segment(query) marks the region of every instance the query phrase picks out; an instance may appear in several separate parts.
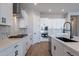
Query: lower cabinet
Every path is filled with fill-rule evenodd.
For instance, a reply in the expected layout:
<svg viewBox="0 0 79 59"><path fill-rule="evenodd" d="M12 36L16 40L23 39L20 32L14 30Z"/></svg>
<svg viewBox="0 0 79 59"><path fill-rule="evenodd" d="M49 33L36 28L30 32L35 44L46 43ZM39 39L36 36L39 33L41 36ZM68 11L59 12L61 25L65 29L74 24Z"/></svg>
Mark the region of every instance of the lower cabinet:
<svg viewBox="0 0 79 59"><path fill-rule="evenodd" d="M56 56L63 56L64 54L64 50L63 45L58 42L59 41L54 40L54 48L53 55Z"/></svg>
<svg viewBox="0 0 79 59"><path fill-rule="evenodd" d="M68 56L75 56L69 49L68 51L65 47L64 52L65 54L63 55Z"/></svg>
<svg viewBox="0 0 79 59"><path fill-rule="evenodd" d="M15 55L14 51L15 52L13 45L12 47L7 48L0 52L0 56L14 56Z"/></svg>
<svg viewBox="0 0 79 59"><path fill-rule="evenodd" d="M22 48L22 52L23 54L21 55L25 55L27 51L27 41L25 41L27 40L23 41Z"/></svg>
<svg viewBox="0 0 79 59"><path fill-rule="evenodd" d="M50 46L52 56L54 53L54 39L51 37L49 37L50 43L51 45Z"/></svg>
<svg viewBox="0 0 79 59"><path fill-rule="evenodd" d="M79 53L74 50L70 48L65 46L61 43L55 39L52 38L52 42L53 41L51 45L52 45L51 48L52 46L51 50L53 51L51 51L53 56L79 56Z"/></svg>
<svg viewBox="0 0 79 59"><path fill-rule="evenodd" d="M23 50L22 46L23 48L22 44L24 43L20 42L18 43L16 43L14 47L15 49L15 53L14 51L15 55L16 56L22 56L23 54Z"/></svg>
<svg viewBox="0 0 79 59"><path fill-rule="evenodd" d="M74 50L67 47L65 47L64 50L64 55L67 56L79 56L79 53Z"/></svg>
<svg viewBox="0 0 79 59"><path fill-rule="evenodd" d="M22 40L14 44L9 47L5 48L4 50L0 52L0 56L26 56L24 55L28 52L27 51L31 45L31 42L29 45L29 41L30 42L28 37L24 37Z"/></svg>

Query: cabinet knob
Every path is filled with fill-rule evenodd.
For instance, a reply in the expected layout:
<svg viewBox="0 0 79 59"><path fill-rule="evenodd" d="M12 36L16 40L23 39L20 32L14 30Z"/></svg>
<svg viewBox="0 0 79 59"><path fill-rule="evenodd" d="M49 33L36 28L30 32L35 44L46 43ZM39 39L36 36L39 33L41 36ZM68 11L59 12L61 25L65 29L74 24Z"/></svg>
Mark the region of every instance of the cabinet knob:
<svg viewBox="0 0 79 59"><path fill-rule="evenodd" d="M15 51L15 56L19 55L18 54L18 50Z"/></svg>
<svg viewBox="0 0 79 59"><path fill-rule="evenodd" d="M26 44L27 46L27 43Z"/></svg>
<svg viewBox="0 0 79 59"><path fill-rule="evenodd" d="M34 34L36 34L35 32Z"/></svg>
<svg viewBox="0 0 79 59"><path fill-rule="evenodd" d="M56 46L54 44L54 50L56 50Z"/></svg>

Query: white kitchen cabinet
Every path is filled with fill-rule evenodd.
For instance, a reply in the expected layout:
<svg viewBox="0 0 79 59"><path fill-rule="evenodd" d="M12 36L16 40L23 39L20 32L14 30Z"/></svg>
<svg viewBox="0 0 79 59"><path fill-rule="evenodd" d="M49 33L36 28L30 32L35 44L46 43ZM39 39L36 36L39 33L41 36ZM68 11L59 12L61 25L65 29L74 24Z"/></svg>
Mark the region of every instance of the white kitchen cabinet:
<svg viewBox="0 0 79 59"><path fill-rule="evenodd" d="M23 55L25 55L30 47L32 43L31 42L30 38L28 37L24 37L23 40L22 45L23 51Z"/></svg>
<svg viewBox="0 0 79 59"><path fill-rule="evenodd" d="M0 51L0 56L25 56L25 55L30 47L31 46L31 42L28 36L27 36L23 38L19 41L15 43L10 46L5 48L4 50Z"/></svg>
<svg viewBox="0 0 79 59"><path fill-rule="evenodd" d="M28 21L24 20L24 18L20 18L19 21L19 28L27 28L28 26L27 27L27 22Z"/></svg>
<svg viewBox="0 0 79 59"><path fill-rule="evenodd" d="M50 38L51 44L51 53L53 56L54 52L54 40L51 36Z"/></svg>
<svg viewBox="0 0 79 59"><path fill-rule="evenodd" d="M29 39L29 49L31 47L32 43L32 39L30 37Z"/></svg>
<svg viewBox="0 0 79 59"><path fill-rule="evenodd" d="M9 47L0 52L0 56L14 56L15 54L15 50L13 46Z"/></svg>
<svg viewBox="0 0 79 59"><path fill-rule="evenodd" d="M53 39L51 45L51 51L53 56L78 56L79 54L79 53L71 48L64 45L62 45L64 44L56 40L58 39L55 38L51 38Z"/></svg>
<svg viewBox="0 0 79 59"><path fill-rule="evenodd" d="M15 50L18 50L18 56L25 56L25 55L30 47L31 46L31 42L28 36L27 36L23 38L22 39L22 40L16 44L17 46Z"/></svg>
<svg viewBox="0 0 79 59"><path fill-rule="evenodd" d="M19 28L27 28L28 26L28 15L25 10L21 10L22 17L19 19Z"/></svg>
<svg viewBox="0 0 79 59"><path fill-rule="evenodd" d="M28 49L31 47L32 43L32 39L30 37L27 42L28 46L27 50Z"/></svg>
<svg viewBox="0 0 79 59"><path fill-rule="evenodd" d="M17 45L16 43L14 47L15 51L15 56L22 56L23 54L23 50L22 45L23 43L22 42L18 42ZM17 54L16 52L17 50Z"/></svg>
<svg viewBox="0 0 79 59"><path fill-rule="evenodd" d="M28 50L32 44L30 37L26 37L24 43L25 41L25 46L26 50Z"/></svg>
<svg viewBox="0 0 79 59"><path fill-rule="evenodd" d="M12 19L13 15L12 10L13 6L12 8L12 3L4 3L0 4L0 25L11 25L11 21L13 18Z"/></svg>
<svg viewBox="0 0 79 59"><path fill-rule="evenodd" d="M79 56L79 53L76 51L68 47L64 47L64 56Z"/></svg>
<svg viewBox="0 0 79 59"><path fill-rule="evenodd" d="M64 54L64 49L62 44L56 40L54 38L54 50L53 55L56 56L63 56Z"/></svg>
<svg viewBox="0 0 79 59"><path fill-rule="evenodd" d="M0 56L22 56L22 48L20 44L16 44L12 45L9 47L0 52Z"/></svg>
<svg viewBox="0 0 79 59"><path fill-rule="evenodd" d="M69 50L65 48L64 51L64 56L77 56Z"/></svg>
<svg viewBox="0 0 79 59"><path fill-rule="evenodd" d="M23 51L23 55L25 55L27 52L27 42L24 40L22 44Z"/></svg>

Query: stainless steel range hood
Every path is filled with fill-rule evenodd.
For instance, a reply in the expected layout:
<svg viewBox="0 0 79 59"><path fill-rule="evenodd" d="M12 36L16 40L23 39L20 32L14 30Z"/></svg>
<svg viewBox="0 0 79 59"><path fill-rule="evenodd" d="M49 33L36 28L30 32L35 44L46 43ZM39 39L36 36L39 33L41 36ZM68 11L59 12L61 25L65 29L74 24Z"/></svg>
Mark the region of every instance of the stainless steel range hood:
<svg viewBox="0 0 79 59"><path fill-rule="evenodd" d="M21 17L21 8L20 3L13 3L13 16Z"/></svg>

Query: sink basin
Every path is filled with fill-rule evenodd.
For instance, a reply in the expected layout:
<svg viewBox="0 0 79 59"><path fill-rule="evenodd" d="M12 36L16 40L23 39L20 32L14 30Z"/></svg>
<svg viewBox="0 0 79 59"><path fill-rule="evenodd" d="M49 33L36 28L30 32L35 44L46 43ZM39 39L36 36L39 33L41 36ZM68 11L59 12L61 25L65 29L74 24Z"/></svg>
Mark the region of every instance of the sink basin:
<svg viewBox="0 0 79 59"><path fill-rule="evenodd" d="M27 36L27 34L20 34L13 36L9 36L9 38L24 38L22 37Z"/></svg>
<svg viewBox="0 0 79 59"><path fill-rule="evenodd" d="M56 37L56 38L65 42L79 42L77 41L66 38L62 37Z"/></svg>

